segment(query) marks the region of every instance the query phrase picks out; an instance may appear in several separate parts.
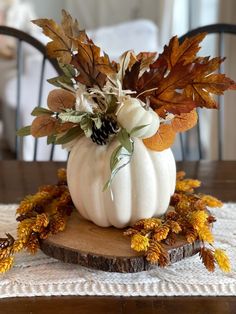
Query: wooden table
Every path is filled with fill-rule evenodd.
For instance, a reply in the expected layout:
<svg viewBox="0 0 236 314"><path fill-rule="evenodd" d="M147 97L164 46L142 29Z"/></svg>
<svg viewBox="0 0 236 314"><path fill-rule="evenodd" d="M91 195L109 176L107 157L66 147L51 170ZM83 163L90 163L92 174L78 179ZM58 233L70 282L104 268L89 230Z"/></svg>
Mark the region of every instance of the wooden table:
<svg viewBox="0 0 236 314"><path fill-rule="evenodd" d="M236 313L236 297L136 297L131 298L123 297L91 297L70 296L66 297L45 297L0 299L0 313L9 314L18 314L33 313L31 314L52 313L59 314L66 313L70 314L77 313L91 313L95 314L104 313L119 313L139 314L144 313L173 314L206 314L210 313L219 314L232 314ZM39 185L54 183L56 180L56 169L66 165L63 163L48 162L42 163L35 163L15 161L0 161L0 203L15 203L20 201L23 196L30 193L34 193ZM198 179L202 181L202 186L199 190L218 197L225 202L231 201L236 202L236 161L212 162L203 161L199 162L184 162L178 163L178 169L185 170L188 177Z"/></svg>

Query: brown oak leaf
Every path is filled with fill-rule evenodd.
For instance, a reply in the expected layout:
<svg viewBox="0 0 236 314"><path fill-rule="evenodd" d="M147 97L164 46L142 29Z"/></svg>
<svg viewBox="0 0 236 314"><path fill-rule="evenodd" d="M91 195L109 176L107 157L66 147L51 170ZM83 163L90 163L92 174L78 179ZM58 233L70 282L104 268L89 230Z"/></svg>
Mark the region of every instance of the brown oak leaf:
<svg viewBox="0 0 236 314"><path fill-rule="evenodd" d="M74 65L79 72L79 75L75 79L79 82L89 87L96 85L101 88L105 85L107 75L115 72L114 66L110 62L109 58L107 54L101 55L101 49L97 46L92 43L86 43L78 42L77 49L77 53L75 54L71 63Z"/></svg>
<svg viewBox="0 0 236 314"><path fill-rule="evenodd" d="M185 39L181 45L176 35L170 40L169 44L164 47L164 51L163 52L159 57L161 59L165 59L168 65L168 70L170 70L178 63L186 64L191 63L193 62L196 57L197 52L199 51L201 47L199 45L206 35L206 33L200 33L195 36L188 38Z"/></svg>
<svg viewBox="0 0 236 314"><path fill-rule="evenodd" d="M224 60L224 59L218 57L216 58L210 59L208 57L204 58L197 58L194 64L193 63L192 71L194 75L192 81L189 82L184 89L184 95L189 98L193 99L196 103L198 107L213 108L217 108L217 102L213 99L211 94L219 95L223 94L225 90L230 89L236 89L235 82L223 74L213 73L220 65Z"/></svg>
<svg viewBox="0 0 236 314"><path fill-rule="evenodd" d="M74 46L74 37L76 40L83 41L88 39L84 31L79 30L79 26L77 20L73 21L72 17L64 10L62 10L62 21L61 25L57 24L54 20L50 19L38 19L33 21L33 23L42 28L44 34L52 40L52 41L48 43L46 47L47 49L47 53L50 57L54 58L58 58L60 62L66 64L70 63L72 57L72 53Z"/></svg>

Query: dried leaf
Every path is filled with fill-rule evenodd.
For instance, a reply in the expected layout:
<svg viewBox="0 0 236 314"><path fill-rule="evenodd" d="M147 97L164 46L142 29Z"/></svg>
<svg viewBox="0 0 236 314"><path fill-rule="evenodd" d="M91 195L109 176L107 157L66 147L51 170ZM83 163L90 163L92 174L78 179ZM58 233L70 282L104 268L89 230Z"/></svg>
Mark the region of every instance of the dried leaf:
<svg viewBox="0 0 236 314"><path fill-rule="evenodd" d="M46 115L42 115L37 117L33 120L31 127L31 134L35 137L41 137L50 135L54 133L55 127L57 122L56 118Z"/></svg>
<svg viewBox="0 0 236 314"><path fill-rule="evenodd" d="M145 146L152 150L158 151L162 151L170 147L173 143L174 142L176 133L173 130L171 125L170 125L165 124L161 125L157 133L153 136L149 138L143 140Z"/></svg>
<svg viewBox="0 0 236 314"><path fill-rule="evenodd" d="M184 132L192 128L196 125L198 118L198 116L196 110L192 110L191 112L187 113L182 113L179 115L175 116L171 123L172 125L173 130L176 132Z"/></svg>
<svg viewBox="0 0 236 314"><path fill-rule="evenodd" d="M53 89L49 94L47 100L47 104L50 110L54 112L62 112L66 109L73 109L75 105L75 96L73 93L63 89Z"/></svg>
<svg viewBox="0 0 236 314"><path fill-rule="evenodd" d="M204 265L207 269L208 271L213 272L215 269L215 260L213 252L211 250L204 247L205 248L201 248L199 253L200 257L201 258Z"/></svg>
<svg viewBox="0 0 236 314"><path fill-rule="evenodd" d="M201 33L189 38L186 38L182 44L179 44L179 40L178 40L177 36L173 37L170 41L168 45L164 47L164 51L163 52L159 57L161 59L165 59L168 65L168 70L170 70L178 63L187 64L193 62L196 57L197 52L199 51L201 47L199 45L206 35L206 33Z"/></svg>
<svg viewBox="0 0 236 314"><path fill-rule="evenodd" d="M150 101L151 105L155 110L156 112L160 117L165 118L168 113L171 113L175 115L179 115L182 113L186 113L190 112L196 107L196 103L194 101L175 91L167 91L163 92L157 99L156 96L150 96Z"/></svg>
<svg viewBox="0 0 236 314"><path fill-rule="evenodd" d="M138 90L137 89L138 94L145 92L148 90L158 87L165 75L167 71L167 62L163 59L158 58L154 63L150 65L149 70L144 72L144 73L139 79L137 84Z"/></svg>
<svg viewBox="0 0 236 314"><path fill-rule="evenodd" d="M132 50L128 50L121 55L120 59L119 70L117 74L117 78L122 82L125 75L127 69L131 70L132 67L137 60L137 58Z"/></svg>
<svg viewBox="0 0 236 314"><path fill-rule="evenodd" d="M32 116L47 115L53 115L53 112L45 108L39 107L35 107L31 113Z"/></svg>
<svg viewBox="0 0 236 314"><path fill-rule="evenodd" d="M157 53L155 52L141 52L137 55L137 59L141 61L139 77L143 75L142 74L146 71L149 70L151 64L153 64L156 59L157 55Z"/></svg>
<svg viewBox="0 0 236 314"><path fill-rule="evenodd" d="M26 136L31 135L31 126L29 125L30 126L26 126L18 130L17 129L16 135L19 136Z"/></svg>
<svg viewBox="0 0 236 314"><path fill-rule="evenodd" d="M101 88L105 85L107 75L115 72L113 65L110 62L108 55L104 53L104 56L101 56L101 52L100 48L92 43L86 43L78 42L77 48L77 52L73 58L72 63L76 68L79 72L79 75L75 79L82 84L86 85L88 87L93 87L95 84Z"/></svg>
<svg viewBox="0 0 236 314"><path fill-rule="evenodd" d="M80 126L75 126L77 127L70 128L65 134L61 136L56 138L56 144L60 144L62 145L70 142L77 138L78 138L83 135L83 131L81 130Z"/></svg>
<svg viewBox="0 0 236 314"><path fill-rule="evenodd" d="M125 73L125 75L123 81L123 88L126 89L131 90L133 91L138 90L138 85L137 87L140 70L140 67L141 63L142 62L138 61L136 62L135 62L131 68L131 69L128 68Z"/></svg>
<svg viewBox="0 0 236 314"><path fill-rule="evenodd" d="M58 58L62 63L70 63L72 56L72 42L66 35L64 31L61 26L60 26L54 21L50 19L37 19L39 20L34 20L33 23L42 28L45 35L52 39L52 41L47 44L47 53L50 57L54 58Z"/></svg>
<svg viewBox="0 0 236 314"><path fill-rule="evenodd" d="M72 52L75 45L74 43L75 37L77 41L84 41L88 39L84 31L79 30L79 26L77 20L73 21L72 17L66 12L67 11L62 10L62 22L60 26L54 21L50 19L38 19L33 21L33 23L42 28L45 35L49 37L52 41L47 44L47 52L50 57L54 58L58 58L60 62L66 64L70 63L72 56Z"/></svg>
<svg viewBox="0 0 236 314"><path fill-rule="evenodd" d="M193 99L196 103L198 107L213 108L217 108L217 102L212 98L211 94L222 95L226 89L235 89L235 82L227 77L223 74L219 74L213 73L220 65L224 60L224 58L216 58L210 59L207 57L205 58L198 58L195 62L192 68L192 72L194 73L194 77L184 89L184 95L189 98Z"/></svg>

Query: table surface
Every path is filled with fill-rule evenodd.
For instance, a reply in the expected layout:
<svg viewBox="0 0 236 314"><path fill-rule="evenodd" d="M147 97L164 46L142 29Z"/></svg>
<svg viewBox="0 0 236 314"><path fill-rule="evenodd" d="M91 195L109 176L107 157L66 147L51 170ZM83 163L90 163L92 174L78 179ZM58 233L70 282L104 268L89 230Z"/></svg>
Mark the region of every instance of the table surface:
<svg viewBox="0 0 236 314"><path fill-rule="evenodd" d="M69 314L77 312L82 313L120 313L133 313L137 314L144 313L153 314L151 313L165 314L170 313L181 314L185 313L190 314L206 314L210 313L219 314L223 314L236 313L236 297L136 297L129 298L125 297L91 297L69 296L67 297L48 297L16 298L0 299L0 313L9 314L21 314L30 313L35 314L42 313L67 313ZM36 162L6 161L0 161L0 203L17 203L27 194L34 193L39 185L55 183L57 169L64 166L64 163L48 162ZM181 162L177 163L178 169L186 171L188 177L198 179L202 181L202 185L199 191L216 196L226 202L236 202L236 161L201 161L197 162Z"/></svg>

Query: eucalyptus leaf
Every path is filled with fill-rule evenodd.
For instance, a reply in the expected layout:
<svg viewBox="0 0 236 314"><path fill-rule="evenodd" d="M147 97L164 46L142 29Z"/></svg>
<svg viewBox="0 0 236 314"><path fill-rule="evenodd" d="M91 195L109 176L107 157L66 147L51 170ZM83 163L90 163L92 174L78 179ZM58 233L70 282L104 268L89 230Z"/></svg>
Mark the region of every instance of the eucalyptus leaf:
<svg viewBox="0 0 236 314"><path fill-rule="evenodd" d="M62 70L66 77L70 78L70 79L75 77L76 75L76 71L74 67L72 65L68 64L64 64L59 62L59 66Z"/></svg>
<svg viewBox="0 0 236 314"><path fill-rule="evenodd" d="M145 124L147 125L141 125L136 127L131 130L130 135L131 136L135 137L138 131L148 126L150 124Z"/></svg>
<svg viewBox="0 0 236 314"><path fill-rule="evenodd" d="M87 137L91 137L92 133L92 129L93 123L91 119L87 116L88 117L84 116L81 121L80 124L81 129L83 130L86 136Z"/></svg>
<svg viewBox="0 0 236 314"><path fill-rule="evenodd" d="M67 122L78 123L76 124L81 123L82 119L87 115L89 114L85 112L80 112L73 110L66 110L66 112L63 112L58 115L58 116L63 122Z"/></svg>
<svg viewBox="0 0 236 314"><path fill-rule="evenodd" d="M120 154L121 148L122 150L122 145L119 145L113 152L110 159L110 166L111 172L113 168L114 169L119 161L119 158L118 158Z"/></svg>
<svg viewBox="0 0 236 314"><path fill-rule="evenodd" d="M56 139L56 137L53 133L52 135L47 136L47 145L49 145L55 143Z"/></svg>
<svg viewBox="0 0 236 314"><path fill-rule="evenodd" d="M64 135L59 137L59 138L56 139L55 143L58 144L65 144L73 140L78 137L80 137L83 133L83 132L79 126L75 126L77 127L74 127L68 130Z"/></svg>
<svg viewBox="0 0 236 314"><path fill-rule="evenodd" d="M48 79L47 81L51 84L57 87L63 87L69 90L71 90L72 87L73 89L73 83L71 79L64 75L60 75L62 76L58 76L53 78Z"/></svg>
<svg viewBox="0 0 236 314"><path fill-rule="evenodd" d="M30 126L26 126L18 130L16 133L17 136L26 136L31 135L31 126L29 125Z"/></svg>
<svg viewBox="0 0 236 314"><path fill-rule="evenodd" d="M106 183L103 188L103 191L105 191L111 184L116 174L123 168L130 163L133 153L133 147L131 151L132 152L128 152L125 147L124 147L121 145L119 145L113 152L111 156L110 163L111 174L110 177Z"/></svg>
<svg viewBox="0 0 236 314"><path fill-rule="evenodd" d="M117 137L117 138L123 147L130 153L132 153L133 147L133 141L130 136L126 129L123 129L123 128L118 132Z"/></svg>
<svg viewBox="0 0 236 314"><path fill-rule="evenodd" d="M39 107L35 107L31 113L32 116L38 116L44 114L45 116L45 114L49 115L53 115L54 113L52 111L45 108Z"/></svg>
<svg viewBox="0 0 236 314"><path fill-rule="evenodd" d="M101 128L102 124L101 118L98 116L94 117L91 118L95 124L96 128L99 129Z"/></svg>

